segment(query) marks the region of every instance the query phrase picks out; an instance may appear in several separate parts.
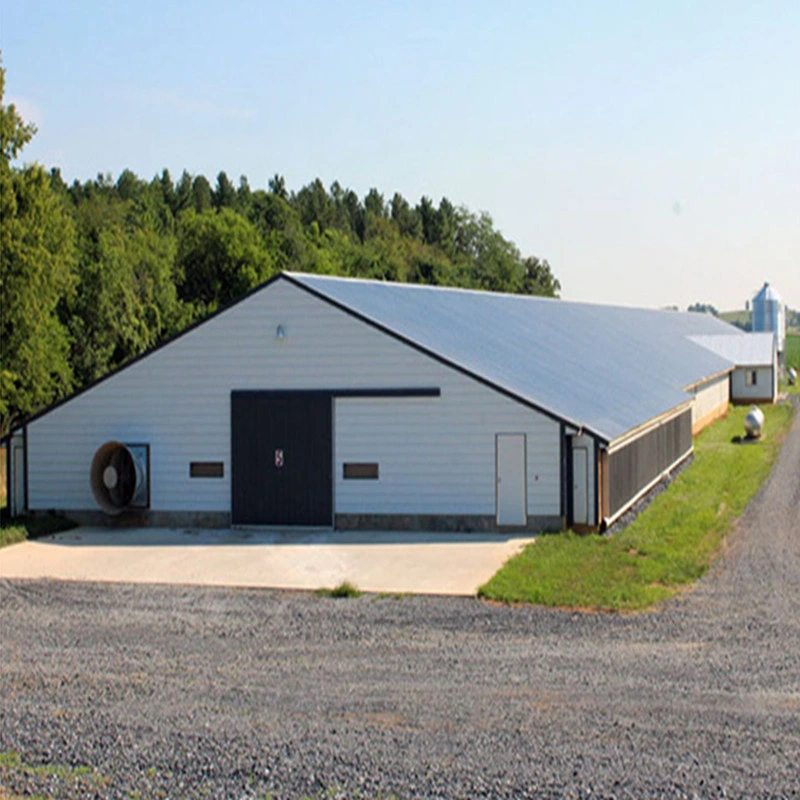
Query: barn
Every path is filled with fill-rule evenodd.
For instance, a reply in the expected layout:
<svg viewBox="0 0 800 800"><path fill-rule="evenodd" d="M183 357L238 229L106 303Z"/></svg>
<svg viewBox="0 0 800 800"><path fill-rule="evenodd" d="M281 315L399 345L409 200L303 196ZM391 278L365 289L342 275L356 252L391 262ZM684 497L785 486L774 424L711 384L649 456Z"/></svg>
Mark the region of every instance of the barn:
<svg viewBox="0 0 800 800"><path fill-rule="evenodd" d="M13 512L57 510L85 523L116 520L135 524L227 526L323 526L337 529L508 530L531 531L605 527L692 452L692 434L727 410L731 361L690 338L731 333L731 327L708 315L605 306L532 297L284 272L229 306L84 390L24 422L7 437L9 495Z"/></svg>
<svg viewBox="0 0 800 800"><path fill-rule="evenodd" d="M778 338L776 334L769 332L739 334L717 334L693 336L692 340L723 357L734 364L730 382L730 397L732 402L737 404L754 403L773 403L777 401L779 390L779 365Z"/></svg>

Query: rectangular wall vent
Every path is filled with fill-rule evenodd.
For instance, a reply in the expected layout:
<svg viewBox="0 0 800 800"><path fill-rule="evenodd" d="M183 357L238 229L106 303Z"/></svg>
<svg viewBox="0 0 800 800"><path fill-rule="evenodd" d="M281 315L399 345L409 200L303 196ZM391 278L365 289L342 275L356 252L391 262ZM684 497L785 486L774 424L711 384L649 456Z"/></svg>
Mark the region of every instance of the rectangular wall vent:
<svg viewBox="0 0 800 800"><path fill-rule="evenodd" d="M343 463L343 479L379 479L379 468L378 463Z"/></svg>
<svg viewBox="0 0 800 800"><path fill-rule="evenodd" d="M224 469L223 462L190 462L190 477L195 478L220 478L224 477Z"/></svg>

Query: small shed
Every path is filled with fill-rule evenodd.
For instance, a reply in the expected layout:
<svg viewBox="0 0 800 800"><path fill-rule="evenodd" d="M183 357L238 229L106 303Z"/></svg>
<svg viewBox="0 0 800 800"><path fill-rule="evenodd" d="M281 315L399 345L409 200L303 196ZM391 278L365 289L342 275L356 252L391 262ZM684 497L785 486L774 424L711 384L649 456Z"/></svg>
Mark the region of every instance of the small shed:
<svg viewBox="0 0 800 800"><path fill-rule="evenodd" d="M776 333L762 333L723 334L694 336L692 340L733 363L734 367L730 381L730 399L734 404L766 403L775 403L779 392L779 371Z"/></svg>

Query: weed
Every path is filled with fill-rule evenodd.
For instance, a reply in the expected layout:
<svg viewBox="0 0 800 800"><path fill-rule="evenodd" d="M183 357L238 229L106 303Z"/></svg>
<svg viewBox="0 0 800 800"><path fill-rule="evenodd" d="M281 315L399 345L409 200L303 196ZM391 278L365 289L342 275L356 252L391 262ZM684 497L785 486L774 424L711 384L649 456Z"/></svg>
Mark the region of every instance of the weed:
<svg viewBox="0 0 800 800"><path fill-rule="evenodd" d="M13 544L30 539L34 539L71 529L77 526L75 522L61 515L52 513L41 515L16 517L0 525L0 547Z"/></svg>
<svg viewBox="0 0 800 800"><path fill-rule="evenodd" d="M316 595L335 598L356 598L363 594L355 585L348 581L344 581L333 588L321 588L316 591Z"/></svg>

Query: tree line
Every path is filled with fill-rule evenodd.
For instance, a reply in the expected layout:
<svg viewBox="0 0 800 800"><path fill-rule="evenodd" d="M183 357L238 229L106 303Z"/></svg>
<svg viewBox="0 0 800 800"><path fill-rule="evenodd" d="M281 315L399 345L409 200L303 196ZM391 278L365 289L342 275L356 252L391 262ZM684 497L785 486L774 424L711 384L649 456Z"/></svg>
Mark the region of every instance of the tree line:
<svg viewBox="0 0 800 800"><path fill-rule="evenodd" d="M526 257L496 229L490 215L455 206L444 197L437 205L426 196L413 206L397 192L389 198L373 188L363 198L336 182L326 188L319 179L291 192L278 174L263 188L252 189L243 175L236 185L221 171L213 184L204 176L183 172L175 181L166 169L151 180L143 180L129 170L67 185L58 169L35 164L18 167L12 165L36 131L21 119L13 105L3 105L5 71L0 70L0 437L18 420L97 379L284 270L552 296L558 296L560 285L546 260Z"/></svg>

